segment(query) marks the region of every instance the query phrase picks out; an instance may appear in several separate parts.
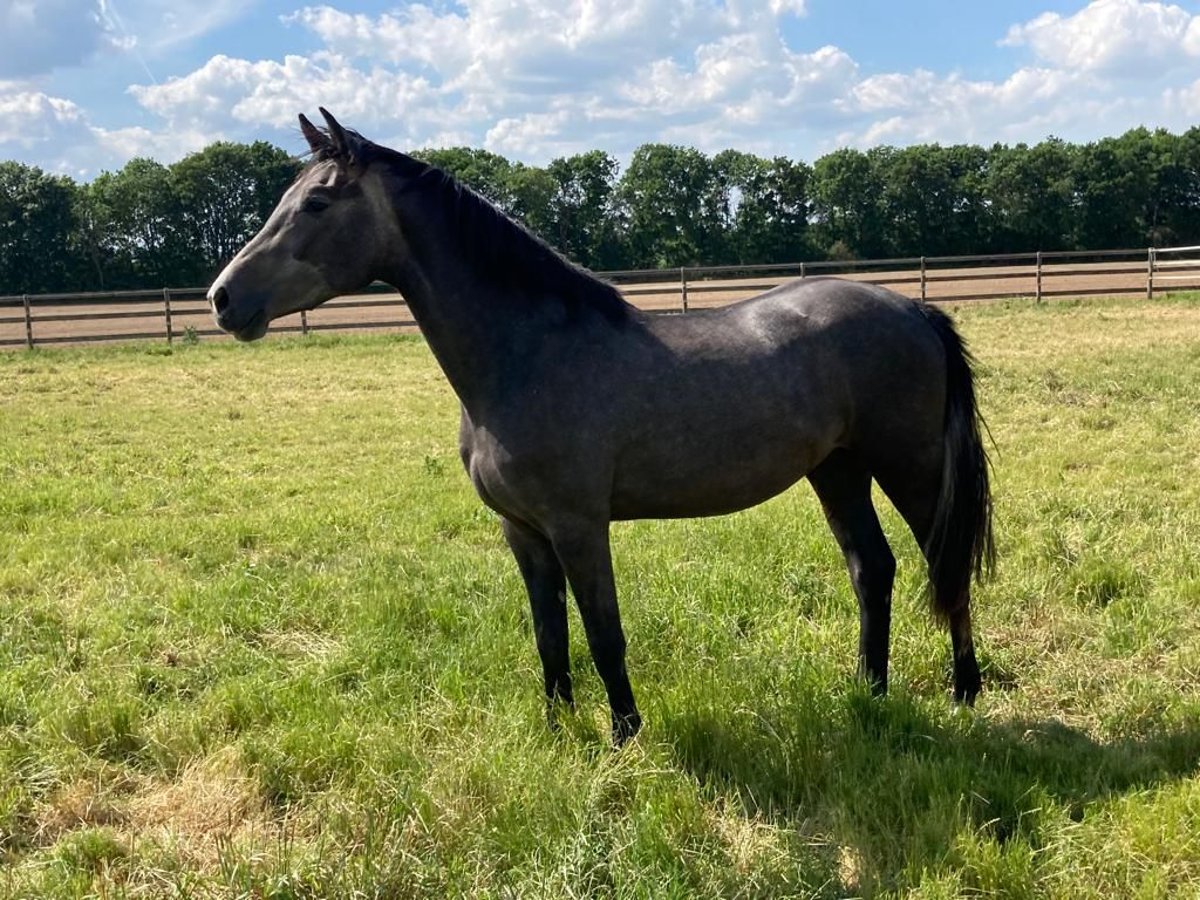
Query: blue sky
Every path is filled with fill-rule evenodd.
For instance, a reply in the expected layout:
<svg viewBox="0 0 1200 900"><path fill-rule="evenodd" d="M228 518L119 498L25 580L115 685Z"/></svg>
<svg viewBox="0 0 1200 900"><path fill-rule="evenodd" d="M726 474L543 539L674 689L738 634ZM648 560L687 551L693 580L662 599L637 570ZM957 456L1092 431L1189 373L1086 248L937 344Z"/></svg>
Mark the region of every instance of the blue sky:
<svg viewBox="0 0 1200 900"><path fill-rule="evenodd" d="M880 144L1034 142L1052 134L1083 142L1142 125L1180 130L1200 123L1200 2L1009 0L1000 2L847 0L431 0L424 4L330 0L0 0L0 155L85 179L142 154L168 163L214 139L266 139L299 152L294 115L323 105L371 138L402 148L469 144L533 164L596 147L624 158L640 143L666 140L714 152L726 147L809 160L838 147Z"/></svg>

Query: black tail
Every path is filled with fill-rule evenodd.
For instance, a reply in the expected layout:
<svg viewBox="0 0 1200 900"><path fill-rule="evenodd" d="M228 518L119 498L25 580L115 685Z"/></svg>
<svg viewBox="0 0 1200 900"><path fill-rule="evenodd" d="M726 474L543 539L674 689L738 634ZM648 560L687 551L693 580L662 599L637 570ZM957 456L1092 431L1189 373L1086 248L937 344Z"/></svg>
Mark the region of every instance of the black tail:
<svg viewBox="0 0 1200 900"><path fill-rule="evenodd" d="M935 307L921 304L922 311L942 341L946 354L947 378L943 441L945 450L941 490L933 527L924 549L929 561L935 613L946 618L961 611L968 601L968 591L973 574L978 580L994 568L995 559L988 457L981 437L981 420L976 404L972 356L947 315Z"/></svg>

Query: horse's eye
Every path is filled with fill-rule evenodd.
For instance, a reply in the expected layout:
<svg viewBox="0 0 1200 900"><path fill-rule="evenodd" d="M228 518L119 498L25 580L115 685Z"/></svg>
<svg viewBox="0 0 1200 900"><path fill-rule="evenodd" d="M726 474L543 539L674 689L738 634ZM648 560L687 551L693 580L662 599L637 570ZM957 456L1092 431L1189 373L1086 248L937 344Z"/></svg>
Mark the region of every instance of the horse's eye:
<svg viewBox="0 0 1200 900"><path fill-rule="evenodd" d="M314 214L320 213L330 205L330 200L324 196L314 195L306 199L302 207L303 212Z"/></svg>

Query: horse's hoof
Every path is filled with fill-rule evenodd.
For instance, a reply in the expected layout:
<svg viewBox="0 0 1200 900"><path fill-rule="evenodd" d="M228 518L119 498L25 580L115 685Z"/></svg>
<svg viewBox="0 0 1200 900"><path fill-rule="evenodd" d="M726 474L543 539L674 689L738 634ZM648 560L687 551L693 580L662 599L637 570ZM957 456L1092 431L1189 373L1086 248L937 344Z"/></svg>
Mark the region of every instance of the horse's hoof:
<svg viewBox="0 0 1200 900"><path fill-rule="evenodd" d="M561 725L558 720L559 711L564 709L569 713L573 713L575 709L573 698L569 695L565 696L561 694L552 698L547 698L545 709L548 727L553 732L561 731Z"/></svg>
<svg viewBox="0 0 1200 900"><path fill-rule="evenodd" d="M977 679L974 683L955 687L953 697L955 704L964 707L974 708L975 704L976 698L981 688L981 684Z"/></svg>
<svg viewBox="0 0 1200 900"><path fill-rule="evenodd" d="M634 710L632 713L619 716L614 713L612 727L614 744L619 748L629 741L640 731L642 724L641 716Z"/></svg>
<svg viewBox="0 0 1200 900"><path fill-rule="evenodd" d="M957 707L967 709L974 708L977 696L977 692L963 693L956 691L954 697L954 702Z"/></svg>

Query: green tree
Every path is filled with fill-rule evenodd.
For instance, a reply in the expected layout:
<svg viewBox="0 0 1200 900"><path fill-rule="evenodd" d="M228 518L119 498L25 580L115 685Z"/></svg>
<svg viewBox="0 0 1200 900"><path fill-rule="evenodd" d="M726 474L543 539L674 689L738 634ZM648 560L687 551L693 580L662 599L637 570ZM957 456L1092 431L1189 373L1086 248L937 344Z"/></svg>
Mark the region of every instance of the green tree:
<svg viewBox="0 0 1200 900"><path fill-rule="evenodd" d="M93 256L104 260L110 285L116 287L159 287L176 283L180 269L186 267L182 244L184 234L180 229L181 203L169 168L149 159L136 157L115 173L104 172L84 189L88 199L87 221L103 224L103 233L88 243L94 245Z"/></svg>
<svg viewBox="0 0 1200 900"><path fill-rule="evenodd" d="M258 141L251 144L217 142L171 166L171 177L178 202L182 260L176 273L181 282L204 284L261 228L283 193L297 175L301 164L282 150L266 142Z"/></svg>
<svg viewBox="0 0 1200 900"><path fill-rule="evenodd" d="M986 194L986 183L988 152L978 145L954 145L941 151L946 160L953 186L951 209L952 218L948 224L944 252L951 255L966 255L985 252L990 244L992 232L992 206ZM923 250L924 255L933 255L927 250Z"/></svg>
<svg viewBox="0 0 1200 900"><path fill-rule="evenodd" d="M557 159L544 168L515 163L489 151L461 147L417 152L481 193L577 261L594 269L707 264L785 262L830 255L866 257L957 254L1200 243L1200 127L1179 134L1141 128L1078 147L1052 137L1034 146L924 146L837 150L813 165L728 150L711 158L692 148L658 144L640 146L621 177L615 158L599 150ZM16 162L0 163L0 293L204 284L259 229L300 167L298 162L268 143L236 144L221 142L168 167L139 158L84 185Z"/></svg>
<svg viewBox="0 0 1200 900"><path fill-rule="evenodd" d="M849 255L861 258L880 257L884 252L883 217L880 200L883 189L878 172L878 160L883 151L876 151L874 157L853 148L843 148L819 158L813 166L813 213L818 231L820 246L833 255Z"/></svg>
<svg viewBox="0 0 1200 900"><path fill-rule="evenodd" d="M883 148L873 156L882 190L880 201L883 213L885 252L890 256L944 255L977 252L986 240L987 209L982 190L982 179L987 157L979 148L959 147L944 148L936 144L912 146L898 150Z"/></svg>
<svg viewBox="0 0 1200 900"><path fill-rule="evenodd" d="M618 195L627 223L627 239L632 264L636 266L665 267L711 263L723 257L729 201L727 184L709 158L696 149L664 144L644 144L636 150L618 185Z"/></svg>
<svg viewBox="0 0 1200 900"><path fill-rule="evenodd" d="M745 264L787 262L808 258L812 252L808 245L809 191L811 169L780 156L770 160L733 150L725 150L714 157L713 163L729 186L728 237L729 258L720 261Z"/></svg>
<svg viewBox="0 0 1200 900"><path fill-rule="evenodd" d="M74 226L71 237L71 242L76 254L83 262L84 271L81 277L82 290L106 290L120 280L115 271L119 265L112 259L112 245L120 236L113 226L110 212L91 185L80 185L75 192L74 205Z"/></svg>
<svg viewBox="0 0 1200 900"><path fill-rule="evenodd" d="M77 185L67 177L49 175L40 169L14 162L2 162L0 166L0 294L53 292L78 289L87 266L86 259L81 255L75 238L76 226Z"/></svg>
<svg viewBox="0 0 1200 900"><path fill-rule="evenodd" d="M1200 175L1193 147L1189 149L1187 136L1176 136L1161 128L1151 132L1144 128L1136 128L1117 139L1123 151L1134 192L1133 203L1137 226L1133 245L1145 244L1158 246L1178 244L1189 236L1196 237L1194 222L1187 221L1186 210L1195 211L1197 179Z"/></svg>
<svg viewBox="0 0 1200 900"><path fill-rule="evenodd" d="M1129 169L1130 158L1118 139L1109 138L1080 147L1075 155L1072 176L1077 202L1077 213L1074 219L1073 245L1082 248L1097 249L1135 246L1141 242L1138 212L1141 190L1134 172Z"/></svg>
<svg viewBox="0 0 1200 900"><path fill-rule="evenodd" d="M1031 148L1023 143L1012 147L995 145L988 156L987 193L992 205L994 219L993 248L999 252L1016 252L1066 249L1070 244L1076 206L1072 170L1077 148L1056 138L1050 138Z"/></svg>
<svg viewBox="0 0 1200 900"><path fill-rule="evenodd" d="M553 244L556 230L554 202L557 186L556 180L544 169L517 163L512 165L508 173L507 186L510 202L507 212L532 231Z"/></svg>
<svg viewBox="0 0 1200 900"><path fill-rule="evenodd" d="M564 254L579 263L594 269L616 269L630 265L621 240L622 223L616 201L618 164L614 158L603 151L593 151L553 160L546 170L555 183L552 205L554 228L553 236L547 235Z"/></svg>
<svg viewBox="0 0 1200 900"><path fill-rule="evenodd" d="M1200 245L1200 127L1192 127L1182 134L1174 138L1174 150L1169 174L1164 180L1167 187L1167 200L1162 217L1162 223L1174 242L1186 245Z"/></svg>
<svg viewBox="0 0 1200 900"><path fill-rule="evenodd" d="M515 200L512 189L512 176L513 164L503 156L486 150L464 147L415 150L411 155L446 172L510 214L514 212Z"/></svg>

